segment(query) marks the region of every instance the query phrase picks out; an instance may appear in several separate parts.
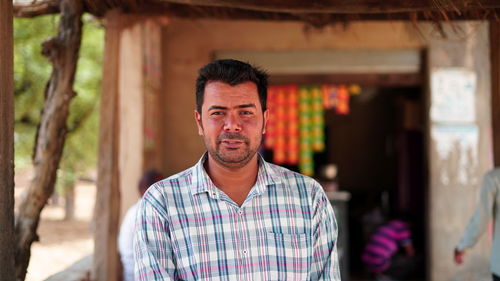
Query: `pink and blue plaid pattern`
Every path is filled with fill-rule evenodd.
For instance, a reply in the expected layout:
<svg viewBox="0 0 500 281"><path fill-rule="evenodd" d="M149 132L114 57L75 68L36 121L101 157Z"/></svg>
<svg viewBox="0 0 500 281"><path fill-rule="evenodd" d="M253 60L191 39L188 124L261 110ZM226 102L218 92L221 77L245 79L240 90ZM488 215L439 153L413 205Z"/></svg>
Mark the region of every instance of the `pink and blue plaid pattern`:
<svg viewBox="0 0 500 281"><path fill-rule="evenodd" d="M206 153L195 166L153 185L144 196L137 214L135 241L134 243L136 264L135 272L136 280L257 280L331 280L340 281L340 276L336 245L337 235L337 226L333 210L320 185L312 179L259 159L259 171L256 183L243 204L239 206L213 184L203 168L203 163L207 157Z"/></svg>

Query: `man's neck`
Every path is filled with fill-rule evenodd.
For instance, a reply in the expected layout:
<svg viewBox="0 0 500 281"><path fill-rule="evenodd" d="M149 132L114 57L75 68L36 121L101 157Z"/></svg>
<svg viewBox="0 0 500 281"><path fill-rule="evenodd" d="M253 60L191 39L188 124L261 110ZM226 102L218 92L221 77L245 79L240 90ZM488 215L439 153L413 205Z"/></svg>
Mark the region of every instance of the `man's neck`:
<svg viewBox="0 0 500 281"><path fill-rule="evenodd" d="M236 168L231 168L223 166L208 155L207 159L204 166L209 176L214 184L231 198L236 203L241 206L247 197L256 180L258 172L258 158L256 154L245 166Z"/></svg>

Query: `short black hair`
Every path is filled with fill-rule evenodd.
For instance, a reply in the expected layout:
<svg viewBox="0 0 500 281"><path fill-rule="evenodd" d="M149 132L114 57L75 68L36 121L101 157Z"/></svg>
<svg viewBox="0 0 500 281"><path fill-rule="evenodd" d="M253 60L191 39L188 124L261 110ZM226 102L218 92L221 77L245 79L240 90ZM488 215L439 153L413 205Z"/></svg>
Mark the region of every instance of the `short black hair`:
<svg viewBox="0 0 500 281"><path fill-rule="evenodd" d="M145 193L148 188L155 183L163 179L163 175L159 172L157 170L151 169L152 170L147 170L142 176L140 180L138 185L139 191L141 194Z"/></svg>
<svg viewBox="0 0 500 281"><path fill-rule="evenodd" d="M218 81L226 83L232 86L247 82L252 82L256 84L263 113L266 109L268 78L268 74L264 71L247 63L232 59L223 59L214 61L200 68L198 77L196 81L196 109L201 115L201 110L204 99L204 91L207 83L213 81Z"/></svg>

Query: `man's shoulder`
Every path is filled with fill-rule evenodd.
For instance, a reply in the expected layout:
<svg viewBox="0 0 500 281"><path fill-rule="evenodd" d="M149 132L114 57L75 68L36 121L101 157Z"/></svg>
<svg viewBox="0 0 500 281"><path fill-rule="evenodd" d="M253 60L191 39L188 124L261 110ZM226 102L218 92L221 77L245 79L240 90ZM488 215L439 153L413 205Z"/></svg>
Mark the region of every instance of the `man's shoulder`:
<svg viewBox="0 0 500 281"><path fill-rule="evenodd" d="M279 182L280 182L286 186L295 185L299 187L304 187L308 188L315 187L320 187L319 183L314 179L310 177L291 170L289 169L272 163L266 162L268 173Z"/></svg>
<svg viewBox="0 0 500 281"><path fill-rule="evenodd" d="M275 177L280 179L284 179L292 177L297 178L306 178L306 176L279 165L268 162L264 162L266 163L266 168L268 173Z"/></svg>
<svg viewBox="0 0 500 281"><path fill-rule="evenodd" d="M176 202L185 198L190 195L190 187L193 167L192 167L157 182L150 187L148 189L142 198L142 202L137 211L142 212L146 210L155 210L155 212L166 218L169 216L169 212L175 204L172 202Z"/></svg>
<svg viewBox="0 0 500 281"><path fill-rule="evenodd" d="M496 178L500 179L500 167L496 167L492 169L485 174L485 176L492 178Z"/></svg>
<svg viewBox="0 0 500 281"><path fill-rule="evenodd" d="M485 181L489 181L495 184L495 185L499 185L500 183L500 167L496 167L484 174L484 179Z"/></svg>
<svg viewBox="0 0 500 281"><path fill-rule="evenodd" d="M158 182L163 184L164 185L172 185L172 184L176 185L180 182L185 183L185 182L190 180L193 174L193 169L194 171L195 166L192 166L182 171L168 177Z"/></svg>
<svg viewBox="0 0 500 281"><path fill-rule="evenodd" d="M486 188L496 190L500 192L500 167L495 167L495 168L489 171L484 175L482 188Z"/></svg>
<svg viewBox="0 0 500 281"><path fill-rule="evenodd" d="M154 184L149 188L143 198L149 198L154 197L152 198L164 197L172 193L183 192L181 191L189 190L186 186L190 185L192 179L193 171L194 166L175 174L170 176L164 179L159 181Z"/></svg>

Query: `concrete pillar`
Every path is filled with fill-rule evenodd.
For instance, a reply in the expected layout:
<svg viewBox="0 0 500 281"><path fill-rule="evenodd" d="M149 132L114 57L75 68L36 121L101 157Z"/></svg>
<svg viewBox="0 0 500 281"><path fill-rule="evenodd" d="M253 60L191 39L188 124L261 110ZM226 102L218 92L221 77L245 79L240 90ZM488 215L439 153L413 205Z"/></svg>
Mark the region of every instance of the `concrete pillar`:
<svg viewBox="0 0 500 281"><path fill-rule="evenodd" d="M490 71L488 35L488 22L454 22L453 26L448 23L442 23L448 38L442 39L431 24L422 25L426 35L430 33L428 47L429 103L428 149L429 171L428 213L429 223L428 237L429 245L429 276L432 281L490 280L489 267L489 250L491 243L487 235L467 254L465 264L458 266L453 262L453 252L472 214L478 200L479 185L483 174L492 167L492 155L490 111ZM467 85L466 80L470 82L472 96L465 94L457 98L449 98L448 94L453 94ZM461 77L457 83L451 83L452 87L447 90L446 81L453 72ZM470 101L462 102L465 96L471 97ZM466 117L471 113L472 118Z"/></svg>

